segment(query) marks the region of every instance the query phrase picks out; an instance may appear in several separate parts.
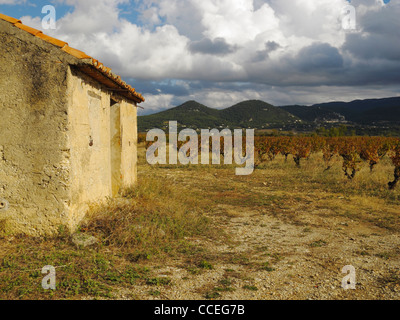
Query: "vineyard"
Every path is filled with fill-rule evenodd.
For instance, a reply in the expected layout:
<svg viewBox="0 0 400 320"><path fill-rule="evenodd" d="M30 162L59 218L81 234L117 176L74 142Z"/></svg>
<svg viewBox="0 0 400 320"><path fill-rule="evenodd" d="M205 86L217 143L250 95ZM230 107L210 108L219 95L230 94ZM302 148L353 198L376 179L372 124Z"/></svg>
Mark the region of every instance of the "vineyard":
<svg viewBox="0 0 400 320"><path fill-rule="evenodd" d="M387 183L390 190L394 189L400 180L400 139L391 137L318 137L282 136L278 137L256 136L254 141L255 163L256 170L264 163L274 160L279 155L283 155L286 162L291 155L295 165L300 169L302 161L307 160L313 154L321 153L325 166L324 170L327 171L331 169L331 162L337 156L341 158L343 174L350 180L354 179L357 173L362 168L363 162L367 164L372 172L377 164L386 156L390 158L394 168L394 180ZM220 137L220 149L221 155L224 155L224 137ZM178 141L177 148L180 149L186 142ZM145 136L140 136L139 142L145 142ZM146 141L146 149L154 142ZM199 142L198 151L202 150ZM210 153L213 145L210 143ZM199 137L198 142L202 141ZM245 138L242 143L245 144Z"/></svg>
<svg viewBox="0 0 400 320"><path fill-rule="evenodd" d="M356 173L360 170L363 162L367 162L371 172L375 169L374 168L385 156L389 156L394 167L394 180L388 183L389 189L394 189L400 179L400 140L396 138L374 137L338 137L334 138L314 137L255 137L255 151L258 164L267 161L273 161L278 154L284 155L286 159L291 154L297 167L301 167L301 163L302 159L308 159L312 153L321 153L326 167L327 172L331 167L331 161L335 156L339 156L342 161L342 169L346 177L351 180L355 177Z"/></svg>

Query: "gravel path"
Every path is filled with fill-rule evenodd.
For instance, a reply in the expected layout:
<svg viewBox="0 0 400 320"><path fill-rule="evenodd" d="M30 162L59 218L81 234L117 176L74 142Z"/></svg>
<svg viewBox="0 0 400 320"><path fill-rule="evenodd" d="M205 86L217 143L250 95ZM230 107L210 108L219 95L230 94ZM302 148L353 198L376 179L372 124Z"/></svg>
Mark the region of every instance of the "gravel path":
<svg viewBox="0 0 400 320"><path fill-rule="evenodd" d="M201 269L198 273L188 269L186 261L176 260L166 261L165 266L155 271L158 277L167 277L172 280L171 285L158 288L145 285L136 287L134 291L120 293L120 298L152 299L195 300L207 298L228 300L233 299L241 300L336 299L399 299L400 291L399 236L384 229L343 218L336 217L327 210L308 212L296 212L297 222L290 219L279 219L272 214L247 211L225 205L219 208L229 214L212 216L213 222L224 230L230 237L230 241L217 242L204 239L189 239L192 243L204 248L213 254L212 269ZM356 271L356 290L343 290L342 285L343 274L342 268L347 265L353 265ZM157 295L148 294L157 290Z"/></svg>

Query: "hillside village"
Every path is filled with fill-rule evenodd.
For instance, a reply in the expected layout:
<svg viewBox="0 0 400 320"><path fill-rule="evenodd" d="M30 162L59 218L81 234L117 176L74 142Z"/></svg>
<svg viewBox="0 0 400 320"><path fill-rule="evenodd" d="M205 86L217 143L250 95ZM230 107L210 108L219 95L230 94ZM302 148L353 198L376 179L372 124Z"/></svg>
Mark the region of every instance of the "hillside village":
<svg viewBox="0 0 400 320"><path fill-rule="evenodd" d="M309 106L296 105L277 107L260 100L254 100L244 101L225 109L214 109L195 101L188 101L177 107L153 114L138 117L138 126L139 132L145 132L153 128L167 130L169 121L177 121L180 128L190 128L200 131L200 129L221 129L225 128L232 129L241 128L245 129L249 128L258 130L260 132L271 130L280 132L299 133L307 133L314 132L322 128L328 129L343 126L349 127L349 132L361 135L400 135L400 97L392 97L394 98L367 100L358 100L347 103L341 102L328 103Z"/></svg>

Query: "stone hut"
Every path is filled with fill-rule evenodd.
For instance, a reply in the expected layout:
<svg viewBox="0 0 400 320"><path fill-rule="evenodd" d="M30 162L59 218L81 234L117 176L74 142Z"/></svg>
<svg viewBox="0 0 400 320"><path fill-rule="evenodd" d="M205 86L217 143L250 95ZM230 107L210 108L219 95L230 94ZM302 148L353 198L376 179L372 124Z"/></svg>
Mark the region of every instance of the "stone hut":
<svg viewBox="0 0 400 320"><path fill-rule="evenodd" d="M83 52L70 47L67 43L48 36L39 31L23 24L19 20L0 14L0 226L0 234L14 234L43 235L56 233L60 226L66 227L72 232L83 218L92 203L99 203L108 198L117 196L120 189L134 185L137 178L137 108L144 98L101 63Z"/></svg>

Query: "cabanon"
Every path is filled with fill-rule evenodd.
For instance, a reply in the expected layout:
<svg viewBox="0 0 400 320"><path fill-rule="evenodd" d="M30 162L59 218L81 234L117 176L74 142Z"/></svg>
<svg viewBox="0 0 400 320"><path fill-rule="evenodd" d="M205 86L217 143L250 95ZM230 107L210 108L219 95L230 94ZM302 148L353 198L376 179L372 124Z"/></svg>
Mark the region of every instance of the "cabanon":
<svg viewBox="0 0 400 320"><path fill-rule="evenodd" d="M137 106L144 101L144 97L100 62L81 51L71 48L67 43L44 34L40 31L22 24L20 20L0 14L0 204L0 234L13 234L46 235L56 233L60 226L67 227L72 233L85 216L90 205L116 196L121 189L133 186L137 178Z"/></svg>

